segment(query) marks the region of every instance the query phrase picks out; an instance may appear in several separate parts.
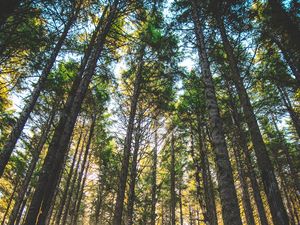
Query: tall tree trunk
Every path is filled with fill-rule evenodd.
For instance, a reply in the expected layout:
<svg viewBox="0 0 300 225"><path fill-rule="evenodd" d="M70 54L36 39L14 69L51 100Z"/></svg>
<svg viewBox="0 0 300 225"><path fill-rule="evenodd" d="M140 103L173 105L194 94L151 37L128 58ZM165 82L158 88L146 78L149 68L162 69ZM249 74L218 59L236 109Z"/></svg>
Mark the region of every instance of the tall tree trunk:
<svg viewBox="0 0 300 225"><path fill-rule="evenodd" d="M82 181L80 188L79 193L75 206L76 206L75 209L73 216L72 216L70 225L76 225L77 223L78 218L79 214L80 207L83 196L85 184L86 182L88 172L90 165L91 154L90 153L89 157L85 170Z"/></svg>
<svg viewBox="0 0 300 225"><path fill-rule="evenodd" d="M300 85L300 65L296 66L298 65L293 61L296 60L292 58L290 53L287 49L286 46L283 45L273 33L270 33L268 34L270 38L277 46L280 50L282 54L284 59L290 68L292 72L295 77L298 84L299 87Z"/></svg>
<svg viewBox="0 0 300 225"><path fill-rule="evenodd" d="M293 181L296 191L300 193L300 185L297 171L295 167L291 156L287 144L286 146L286 141L283 135L280 131L277 125L274 115L272 113L272 121L276 131L279 137L280 141L280 143L282 147L284 153L288 164L290 169L290 171Z"/></svg>
<svg viewBox="0 0 300 225"><path fill-rule="evenodd" d="M79 85L75 93L69 95L69 100L64 109L57 127L55 131L51 142L48 151L39 179L38 184L31 203L29 212L26 218L25 225L30 225L35 224L40 225L44 225L53 197L55 188L57 186L60 172L62 169L64 159L70 138L86 92L93 76L98 59L104 46L106 37L111 27L116 15L118 3L118 0L115 0L103 25L102 30L98 35L95 42L94 48L88 61L86 67L83 71Z"/></svg>
<svg viewBox="0 0 300 225"><path fill-rule="evenodd" d="M172 131L171 138L171 158L170 173L171 175L170 180L170 184L171 202L171 225L175 225L176 223L176 196L175 183L176 179L175 168L175 156L174 135L174 131Z"/></svg>
<svg viewBox="0 0 300 225"><path fill-rule="evenodd" d="M48 120L45 125L42 129L42 134L33 152L33 156L30 163L26 173L25 177L19 190L18 191L18 195L12 211L10 215L9 221L8 225L14 225L21 207L23 201L31 180L32 179L32 175L36 167L40 155L44 145L45 144L53 122L55 115L55 109L53 109L50 115Z"/></svg>
<svg viewBox="0 0 300 225"><path fill-rule="evenodd" d="M242 165L241 153L238 146L237 148L236 144L233 148L235 159L237 165L238 175L240 182L242 190L242 201L245 212L246 221L248 225L255 225L255 222L253 213L253 209L251 205L250 195L249 193L249 189L245 173L243 163Z"/></svg>
<svg viewBox="0 0 300 225"><path fill-rule="evenodd" d="M52 68L59 53L64 42L71 27L75 21L80 10L81 6L82 0L80 0L79 6L76 6L75 12L72 12L68 21L66 24L64 29L58 41L55 46L51 55L47 62L35 87L33 91L30 96L29 100L26 104L12 129L11 133L9 134L8 139L4 145L1 151L0 156L0 177L2 176L5 168L13 151L18 140L29 117L34 108L35 105L39 97L42 90L43 90L49 74Z"/></svg>
<svg viewBox="0 0 300 225"><path fill-rule="evenodd" d="M154 127L155 131L154 136L154 145L152 159L152 172L151 197L151 220L150 225L155 225L156 219L156 213L157 189L157 182L156 184L157 176L157 160L158 142L158 123L156 119L154 122Z"/></svg>
<svg viewBox="0 0 300 225"><path fill-rule="evenodd" d="M209 222L210 221L208 215L206 206L203 194L201 192L201 186L200 175L201 171L200 166L198 162L199 160L197 156L196 158L194 147L194 137L192 127L191 129L191 150L190 148L191 156L193 161L193 165L195 170L195 172L196 188L198 200L203 214L204 220Z"/></svg>
<svg viewBox="0 0 300 225"><path fill-rule="evenodd" d="M87 142L85 148L85 150L83 158L81 165L81 169L78 176L77 185L75 189L74 201L72 205L71 206L70 212L71 218L74 218L74 214L76 210L76 205L78 202L79 197L80 193L80 189L84 174L84 173L90 152L90 147L94 133L94 129L96 120L96 115L95 113L92 117L91 126L90 124L90 129Z"/></svg>
<svg viewBox="0 0 300 225"><path fill-rule="evenodd" d="M13 191L9 199L5 212L3 216L2 222L1 225L4 225L6 222L6 218L8 214L12 203L15 196L15 194L18 188L19 182L19 176L17 176L16 179L16 183L13 189Z"/></svg>
<svg viewBox="0 0 300 225"><path fill-rule="evenodd" d="M73 174L71 184L69 188L68 190L67 188L67 193L66 202L64 208L62 217L57 218L56 222L55 224L57 225L64 224L62 225L66 224L69 213L72 196L74 193L74 191L79 172L81 159L82 159L82 155L84 154L84 150L86 141L87 133L86 133L84 138L83 139L82 145L79 154L79 156L76 163L75 170Z"/></svg>
<svg viewBox="0 0 300 225"><path fill-rule="evenodd" d="M142 80L142 76L144 61L145 47L144 45L140 47L137 63L138 62L135 80L134 83L134 87L133 94L131 100L130 111L125 140L124 147L123 155L122 164L119 176L119 183L115 207L114 212L113 225L121 225L122 221L122 218L124 203L126 184L128 173L129 162L130 156L130 151L132 143L132 136L134 128L134 122L136 115L138 100L139 99Z"/></svg>
<svg viewBox="0 0 300 225"><path fill-rule="evenodd" d="M237 141L239 146L242 150L244 156L243 161L245 161L246 166L249 176L252 188L255 201L258 211L260 219L261 224L264 225L268 225L268 222L264 206L260 192L260 190L256 177L255 170L253 164L251 160L250 150L248 148L246 134L243 128L242 123L243 119L238 111L238 107L235 103L232 95L233 91L228 82L226 79L228 77L224 77L226 81L226 87L228 91L229 97L229 102L228 100L230 111L231 109L231 114L233 121L234 126L235 124L236 130L237 135L238 133Z"/></svg>
<svg viewBox="0 0 300 225"><path fill-rule="evenodd" d="M300 139L300 120L299 116L295 110L294 109L288 95L284 89L283 87L277 86L277 88L280 94L282 101L288 112L290 116L290 117L295 129L298 136Z"/></svg>
<svg viewBox="0 0 300 225"><path fill-rule="evenodd" d="M289 211L290 223L291 225L295 225L295 217L293 213L293 208L291 204L291 200L289 194L287 190L287 184L286 177L283 171L282 165L279 161L278 159L280 158L278 154L279 150L279 148L275 148L277 147L271 149L273 150L271 151L277 173L279 178L279 182L281 183L282 191L284 195L286 202L287 207ZM267 136L271 139L272 139L271 135L267 130Z"/></svg>
<svg viewBox="0 0 300 225"><path fill-rule="evenodd" d="M292 19L290 14L284 10L283 1L277 0L268 0L266 7L264 11L266 16L266 21L271 31L279 35L280 35L281 43L289 48L289 51L293 53L293 57L296 63L296 65L300 65L300 45L299 41L300 31L299 25L296 21Z"/></svg>
<svg viewBox="0 0 300 225"><path fill-rule="evenodd" d="M127 224L129 225L133 225L133 215L134 211L135 193L135 188L137 173L137 165L138 153L140 146L141 137L140 130L140 124L141 122L139 118L137 129L136 127L136 130L135 139L133 155L132 160L131 170L130 177L129 193L128 197L127 218Z"/></svg>
<svg viewBox="0 0 300 225"><path fill-rule="evenodd" d="M201 172L202 176L204 191L205 203L207 212L207 216L209 224L213 225L217 225L218 223L217 215L216 210L215 200L211 177L210 174L209 163L207 154L208 154L206 145L205 140L205 132L204 134L203 129L200 125L201 121L198 114L197 116L197 121L199 142L200 162L200 167L202 168Z"/></svg>
<svg viewBox="0 0 300 225"><path fill-rule="evenodd" d="M73 157L72 163L70 167L70 171L66 181L65 187L60 201L56 216L54 219L55 220L57 225L59 225L61 220L63 211L67 198L68 194L68 190L69 190L75 167L77 155L80 148L80 144L82 139L82 136L84 128L85 120L84 121L81 127L79 136L77 142L77 143ZM78 163L80 160L80 158L78 158Z"/></svg>
<svg viewBox="0 0 300 225"><path fill-rule="evenodd" d="M224 133L222 120L220 114L211 72L207 54L205 46L205 41L203 32L197 9L199 8L194 0L191 0L192 16L197 42L198 51L200 63L201 68L205 85L205 91L206 101L210 122L210 126L212 137L212 142L214 149L217 168L217 175L218 179L220 196L221 200L223 216L223 220L225 225L240 225L242 224L240 215L239 206L233 179L232 170L230 162Z"/></svg>
<svg viewBox="0 0 300 225"><path fill-rule="evenodd" d="M226 54L227 54L230 68L231 72L231 77L236 87L241 104L245 115L245 119L248 125L257 159L258 165L261 173L262 179L270 208L274 224L277 225L288 225L288 218L281 196L277 181L275 176L273 167L270 159L268 155L267 150L260 131L249 97L245 88L239 71L236 57L235 57L233 48L227 36L226 29L222 20L222 17L219 15L216 17L218 25L220 31Z"/></svg>

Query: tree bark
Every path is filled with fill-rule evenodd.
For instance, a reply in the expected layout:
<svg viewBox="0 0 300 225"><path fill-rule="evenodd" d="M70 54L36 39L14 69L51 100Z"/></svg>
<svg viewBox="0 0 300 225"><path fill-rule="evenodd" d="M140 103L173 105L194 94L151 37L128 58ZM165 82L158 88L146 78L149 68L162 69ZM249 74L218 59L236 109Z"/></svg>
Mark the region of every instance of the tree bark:
<svg viewBox="0 0 300 225"><path fill-rule="evenodd" d="M96 120L96 115L94 114L91 122L90 129L87 142L85 148L85 150L83 158L81 165L81 169L78 176L77 185L75 189L74 201L71 207L70 214L71 214L71 218L74 219L75 212L76 214L76 209L78 201L80 195L81 183L82 183L85 170L89 155L91 155L90 152L90 148L92 140L94 133L95 124ZM72 221L71 219L71 223L75 221Z"/></svg>
<svg viewBox="0 0 300 225"><path fill-rule="evenodd" d="M277 88L278 90L283 103L289 114L292 122L296 131L297 134L300 139L300 120L299 116L295 110L294 109L288 95L284 89L283 87L277 86Z"/></svg>
<svg viewBox="0 0 300 225"><path fill-rule="evenodd" d="M5 168L13 151L18 140L29 117L34 108L35 105L39 97L42 90L43 90L49 74L52 68L59 53L64 42L71 27L75 21L80 10L81 6L82 0L80 0L80 4L76 7L75 12L72 13L58 41L55 46L51 55L46 64L36 85L33 91L30 96L29 100L26 104L12 129L11 133L10 133L6 142L4 145L2 150L0 154L0 177L2 176Z"/></svg>
<svg viewBox="0 0 300 225"><path fill-rule="evenodd" d="M230 95L229 103L229 107L230 107L234 125L236 126L236 131L238 135L238 139L237 137L239 147L242 149L244 157L244 161L245 161L251 184L255 201L258 211L260 219L261 224L264 225L268 225L268 222L264 206L260 192L260 189L257 181L256 176L251 158L250 151L247 144L246 134L242 127L242 122L241 124L242 119L239 113L238 113L236 104L233 101L233 97L231 94L231 90L228 84L227 86L229 95Z"/></svg>
<svg viewBox="0 0 300 225"><path fill-rule="evenodd" d="M54 193L55 187L57 186L60 172L62 169L64 156L66 153L68 144L78 115L86 92L93 76L98 59L104 46L106 37L111 27L116 15L119 0L115 0L111 7L107 18L102 28L102 30L98 35L95 42L94 48L88 61L86 67L83 71L79 85L74 95L69 95L70 99L63 110L61 117L49 147L48 153L45 160L42 171L39 178L38 184L31 203L29 212L26 218L25 225L30 225L35 224L40 225L44 225Z"/></svg>
<svg viewBox="0 0 300 225"><path fill-rule="evenodd" d="M267 150L260 131L249 97L243 83L238 67L237 60L234 54L234 51L231 44L228 39L225 27L221 16L216 16L216 18L221 35L226 54L227 54L230 68L231 72L231 77L236 87L242 108L245 115L245 119L247 124L248 125L257 159L258 165L261 173L262 179L270 208L274 224L277 225L288 225L288 218L281 196L277 181L274 173L274 169L272 165L271 161L268 155Z"/></svg>
<svg viewBox="0 0 300 225"><path fill-rule="evenodd" d="M42 134L37 145L36 146L33 152L33 156L31 160L30 164L28 168L23 182L19 190L18 191L18 195L12 211L10 215L9 221L8 225L14 225L19 213L20 209L21 206L30 183L32 176L33 173L36 167L36 165L39 159L40 154L47 139L55 116L55 109L53 109L49 118L42 130Z"/></svg>
<svg viewBox="0 0 300 225"><path fill-rule="evenodd" d="M238 175L240 182L242 190L242 201L245 212L246 221L248 225L255 225L255 222L253 213L253 209L251 205L249 190L249 189L245 173L243 163L242 165L241 153L239 149L239 147L233 146L233 148L235 159L237 165Z"/></svg>
<svg viewBox="0 0 300 225"><path fill-rule="evenodd" d="M133 94L131 100L129 119L127 127L126 135L123 154L122 164L120 173L119 178L119 183L116 201L114 212L113 225L121 225L122 221L122 218L124 203L126 184L128 173L129 162L130 156L130 151L132 143L132 136L134 128L134 122L136 115L138 100L140 95L142 79L142 75L144 62L145 47L144 45L140 47L139 54L137 62L138 62L135 80L134 83L134 87Z"/></svg>
<svg viewBox="0 0 300 225"><path fill-rule="evenodd" d="M70 206L76 183L76 181L78 178L79 171L80 167L80 164L82 156L84 153L84 149L86 141L87 133L86 133L83 139L83 141L79 154L79 156L76 163L75 170L73 174L71 183L70 187L67 192L66 202L64 208L62 217L56 219L56 225L65 224L67 223L67 218L69 214ZM61 224L60 222L61 219Z"/></svg>
<svg viewBox="0 0 300 225"><path fill-rule="evenodd" d="M207 210L205 202L204 197L201 192L201 185L200 176L201 170L200 166L198 162L199 160L197 156L196 158L194 147L194 137L192 127L191 130L191 150L190 148L191 156L193 161L193 165L195 170L195 174L196 186L197 195L200 207L203 214L204 220L209 222L210 220L208 216Z"/></svg>
<svg viewBox="0 0 300 225"><path fill-rule="evenodd" d="M80 187L79 193L75 206L75 211L72 217L70 225L76 225L78 220L79 213L81 202L83 197L84 189L87 177L88 172L90 165L90 161L91 155L90 153L89 157L85 170L83 177L81 186Z"/></svg>
<svg viewBox="0 0 300 225"><path fill-rule="evenodd" d="M195 33L197 42L198 51L200 63L201 68L205 85L205 90L206 102L209 116L211 133L212 135L212 142L215 154L215 159L217 167L217 175L218 179L220 196L221 200L223 216L223 220L225 225L240 225L242 224L240 216L239 206L235 188L233 179L232 170L230 162L224 133L222 120L220 114L211 72L207 54L205 47L205 41L203 32L200 20L198 16L198 7L195 1L191 0L192 13L192 17L194 24Z"/></svg>
<svg viewBox="0 0 300 225"><path fill-rule="evenodd" d="M271 31L277 34L280 38L281 43L289 48L290 52L292 52L293 58L296 63L296 65L300 66L300 45L299 41L300 31L299 25L296 21L292 19L289 13L285 11L282 1L276 0L268 0L266 7L264 11L266 17L266 21Z"/></svg>
<svg viewBox="0 0 300 225"><path fill-rule="evenodd" d="M12 203L16 192L18 188L19 180L19 176L17 176L17 180L15 185L13 189L13 191L9 199L9 201L7 207L3 216L2 222L1 225L4 225L6 222L6 218L8 214Z"/></svg>
<svg viewBox="0 0 300 225"><path fill-rule="evenodd" d="M70 171L68 176L67 179L63 193L60 201L56 216L54 219L56 224L59 225L61 220L64 207L65 206L68 194L68 191L70 186L74 171L76 162L76 160L81 141L85 123L83 121L83 125L81 126L80 133L78 138L77 143L73 157L72 163L70 167ZM81 158L78 158L78 163L80 159ZM82 152L81 150L80 154Z"/></svg>
<svg viewBox="0 0 300 225"><path fill-rule="evenodd" d="M208 154L206 145L205 140L205 132L204 134L203 129L200 125L201 121L199 117L199 115L197 115L197 120L199 143L200 163L202 177L204 190L204 197L207 213L207 217L209 224L213 225L217 225L218 223L215 201L214 191L213 189L212 182L210 174L209 163L207 154Z"/></svg>
<svg viewBox="0 0 300 225"><path fill-rule="evenodd" d="M286 141L283 135L280 131L277 125L274 115L272 113L272 121L276 131L279 137L280 141L280 143L282 147L284 153L288 164L290 169L290 171L293 181L296 191L300 193L300 185L298 176L297 171L295 167L291 156L287 144L286 146Z"/></svg>

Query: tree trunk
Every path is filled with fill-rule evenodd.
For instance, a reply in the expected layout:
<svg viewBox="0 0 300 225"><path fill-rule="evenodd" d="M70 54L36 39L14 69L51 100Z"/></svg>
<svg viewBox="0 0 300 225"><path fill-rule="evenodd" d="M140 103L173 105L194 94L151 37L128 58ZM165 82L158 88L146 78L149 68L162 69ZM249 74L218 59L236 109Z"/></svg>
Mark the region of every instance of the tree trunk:
<svg viewBox="0 0 300 225"><path fill-rule="evenodd" d="M4 225L6 222L6 218L7 216L12 203L16 192L18 188L19 180L19 176L17 176L16 183L13 189L13 191L9 199L9 201L7 207L3 216L2 222L1 225Z"/></svg>
<svg viewBox="0 0 300 225"><path fill-rule="evenodd" d="M268 225L268 221L267 219L265 210L260 192L260 190L256 177L255 170L253 164L251 160L250 150L248 148L246 134L243 128L242 124L243 120L239 112L237 111L238 107L235 103L232 95L233 91L229 84L228 83L227 78L225 75L226 85L229 96L229 102L228 100L230 111L231 109L231 114L233 121L234 126L235 124L236 130L237 135L238 133L237 141L240 148L242 149L244 158L243 157L243 161L245 161L246 166L249 176L252 188L255 201L258 211L260 219L261 225Z"/></svg>
<svg viewBox="0 0 300 225"><path fill-rule="evenodd" d="M197 9L199 8L194 0L191 0L192 15L197 42L198 51L200 63L201 68L205 85L205 91L206 101L210 122L210 126L212 137L212 142L215 154L215 159L217 167L217 175L218 179L220 196L221 200L223 216L223 220L225 225L240 225L242 224L240 216L239 206L235 188L233 179L232 170L230 162L224 133L222 120L220 114L211 72L207 54L205 47L205 41L203 32Z"/></svg>
<svg viewBox="0 0 300 225"><path fill-rule="evenodd" d="M193 160L193 164L195 171L196 189L200 207L201 207L204 219L204 220L209 222L211 220L209 220L206 206L205 202L204 197L201 192L201 186L200 175L201 171L199 163L198 164L199 159L196 157L194 147L194 137L193 132L191 127L191 151L190 149L192 160Z"/></svg>
<svg viewBox="0 0 300 225"><path fill-rule="evenodd" d="M62 225L66 224L68 215L69 214L70 206L76 183L76 181L78 178L79 171L82 154L84 154L84 149L86 141L87 133L86 133L83 139L83 141L79 155L79 156L76 163L75 170L73 174L71 184L69 189L67 189L67 194L66 201L63 212L63 216L58 218L57 216L56 225L64 224ZM61 223L59 222L62 221Z"/></svg>
<svg viewBox="0 0 300 225"><path fill-rule="evenodd" d="M284 137L280 131L277 125L274 115L272 113L272 121L276 131L279 137L280 141L280 143L282 147L284 153L288 164L290 169L290 171L293 181L296 191L300 193L300 185L296 168L295 167L292 159L287 145L286 146L286 141Z"/></svg>
<svg viewBox="0 0 300 225"><path fill-rule="evenodd" d="M207 213L207 218L210 225L217 225L218 223L215 201L214 192L211 179L209 165L207 149L204 136L205 136L203 129L200 125L201 119L200 121L199 115L197 115L197 119L199 143L200 161L200 167L202 168L201 172L202 176L204 191L205 202Z"/></svg>
<svg viewBox="0 0 300 225"><path fill-rule="evenodd" d="M67 199L69 187L70 187L71 180L74 174L75 165L78 152L82 138L82 136L84 128L85 120L84 121L81 127L79 136L77 142L77 143L73 157L72 163L70 167L70 171L68 176L67 179L63 193L60 201L56 216L54 219L55 220L57 225L59 225L61 220L64 207ZM78 163L80 160L80 158L78 158ZM81 150L80 154L82 152Z"/></svg>
<svg viewBox="0 0 300 225"><path fill-rule="evenodd" d="M69 100L64 109L57 127L55 131L51 142L48 151L39 179L38 184L31 203L29 212L26 218L25 225L30 225L35 224L40 225L44 225L54 193L55 187L57 186L60 172L62 169L64 159L70 138L86 92L93 76L98 59L102 51L106 37L111 27L116 15L118 3L118 0L115 0L111 8L101 33L99 33L96 39L96 43L89 59L86 67L83 71L79 85L74 94L69 95Z"/></svg>
<svg viewBox="0 0 300 225"><path fill-rule="evenodd" d="M18 191L18 195L12 211L10 215L9 221L8 225L14 225L21 207L23 201L31 180L32 176L33 173L36 167L36 165L39 159L40 154L46 141L52 125L55 115L55 109L53 109L49 118L42 130L42 134L40 138L38 143L33 152L33 156L31 160L30 164L28 168L23 182L19 190Z"/></svg>
<svg viewBox="0 0 300 225"><path fill-rule="evenodd" d="M68 21L65 26L64 30L55 46L51 55L47 62L35 87L33 91L30 96L29 101L27 102L15 124L13 127L8 139L4 145L2 150L0 154L0 177L2 176L5 168L13 151L18 140L29 117L34 108L34 107L47 80L47 78L53 66L63 44L71 27L75 21L80 10L82 0L81 0L80 4L76 8L75 12L72 13Z"/></svg>
<svg viewBox="0 0 300 225"><path fill-rule="evenodd" d="M127 220L127 224L129 225L133 225L133 215L134 211L135 193L135 188L137 173L137 165L138 153L140 146L141 137L140 130L140 125L141 121L138 122L138 126L136 129L135 139L133 155L132 160L131 170L130 177L129 194L128 199L127 216L128 216Z"/></svg>
<svg viewBox="0 0 300 225"><path fill-rule="evenodd" d="M290 224L292 225L296 225L295 221L295 217L293 213L293 208L291 204L291 200L289 194L287 190L287 183L286 178L283 172L282 164L278 161L279 156L278 153L279 149L277 148L272 148L272 151L271 151L273 158L275 166L279 179L286 202L287 207L289 211L290 220ZM272 138L269 132L267 132L267 136L271 139Z"/></svg>
<svg viewBox="0 0 300 225"><path fill-rule="evenodd" d="M144 61L145 47L144 45L140 47L139 57L137 61L138 62L135 80L134 85L133 95L131 99L130 111L125 140L123 155L122 164L120 173L119 178L119 183L117 195L115 208L114 212L113 225L121 225L122 221L122 218L124 203L126 184L128 173L129 162L130 156L130 151L132 143L132 136L134 128L134 122L136 115L138 100L139 99L142 80L142 76Z"/></svg>
<svg viewBox="0 0 300 225"><path fill-rule="evenodd" d="M245 119L248 125L257 159L258 165L261 173L262 179L273 219L274 225L288 225L288 217L281 197L280 192L271 161L268 155L267 150L260 131L249 97L244 86L243 81L240 75L236 58L235 59L234 51L228 39L225 27L221 16L216 16L217 21L226 53L228 57L228 60L231 72L232 79L236 87L242 108L245 115Z"/></svg>
<svg viewBox="0 0 300 225"><path fill-rule="evenodd" d="M85 168L87 163L88 157L90 153L90 147L94 133L94 129L96 120L96 115L94 114L91 122L90 129L87 142L85 148L85 150L83 158L81 165L81 169L79 173L77 181L77 185L75 189L74 201L72 205L71 206L70 212L71 218L74 218L74 214L76 211L76 205L78 202L79 197L80 193L80 189L84 174ZM79 160L81 160L80 158Z"/></svg>
<svg viewBox="0 0 300 225"><path fill-rule="evenodd" d="M284 89L284 88L277 86L277 88L280 94L282 101L288 112L290 116L290 117L295 129L298 136L300 139L300 120L299 116L295 110L294 109L288 95Z"/></svg>
<svg viewBox="0 0 300 225"><path fill-rule="evenodd" d="M89 157L85 170L83 177L81 186L80 187L79 193L75 206L76 206L75 209L74 213L72 217L70 225L76 225L77 223L78 218L79 214L80 207L83 196L85 184L86 182L88 172L90 165L90 161L91 155L90 153Z"/></svg>
<svg viewBox="0 0 300 225"><path fill-rule="evenodd" d="M154 136L154 143L152 163L152 172L151 197L151 220L150 225L155 225L156 219L156 206L157 196L156 198L157 192L157 186L156 182L157 178L157 164L158 138L158 130L157 121L154 121L154 127L155 131Z"/></svg>
<svg viewBox="0 0 300 225"><path fill-rule="evenodd" d="M175 154L174 137L174 131L172 131L171 142L171 158L170 173L171 175L170 180L170 184L171 202L171 225L175 225L176 223L176 197L175 182L176 178L175 169Z"/></svg>
<svg viewBox="0 0 300 225"><path fill-rule="evenodd" d="M299 41L300 31L299 25L296 21L292 19L289 13L285 11L282 1L276 0L268 0L266 7L264 11L267 19L266 21L271 31L280 36L281 43L289 48L289 51L293 53L293 57L295 61L298 66L300 65L300 45Z"/></svg>
<svg viewBox="0 0 300 225"><path fill-rule="evenodd" d="M251 205L249 190L243 164L242 165L241 153L239 149L239 147L233 146L233 148L235 159L237 165L238 175L240 182L242 190L242 201L245 212L246 221L248 225L255 225L255 222L253 213L253 209Z"/></svg>
<svg viewBox="0 0 300 225"><path fill-rule="evenodd" d="M295 77L299 87L300 85L300 66L297 67L297 64L295 64L294 60L291 56L290 52L282 44L273 33L270 33L268 34L270 38L277 46L280 50L282 54L284 59L290 68L292 72Z"/></svg>

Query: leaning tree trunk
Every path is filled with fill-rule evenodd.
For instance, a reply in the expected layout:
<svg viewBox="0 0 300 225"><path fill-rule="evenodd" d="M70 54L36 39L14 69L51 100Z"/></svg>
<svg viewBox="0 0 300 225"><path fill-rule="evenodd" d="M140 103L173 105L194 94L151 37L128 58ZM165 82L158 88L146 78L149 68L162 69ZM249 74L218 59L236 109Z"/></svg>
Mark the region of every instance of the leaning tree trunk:
<svg viewBox="0 0 300 225"><path fill-rule="evenodd" d="M245 214L247 225L255 225L255 222L253 212L254 211L251 205L250 195L249 193L249 189L246 177L244 165L242 163L241 153L239 147L234 144L238 142L236 141L234 141L233 152L234 150L234 155L238 172L238 175L241 186L242 192L242 201L245 212Z"/></svg>
<svg viewBox="0 0 300 225"><path fill-rule="evenodd" d="M74 201L72 205L70 210L71 218L74 218L74 214L76 211L76 205L78 202L77 200L79 199L80 191L81 184L83 179L85 169L88 159L89 155L91 155L90 152L90 148L92 140L94 133L95 124L96 120L96 115L93 115L93 117L91 123L90 129L87 142L85 148L85 150L83 158L81 165L81 169L78 176L77 185L75 189Z"/></svg>
<svg viewBox="0 0 300 225"><path fill-rule="evenodd" d="M80 188L79 193L75 206L76 206L75 209L74 213L71 219L71 225L76 225L77 223L78 218L79 214L80 207L83 196L85 184L86 182L88 171L90 167L90 163L91 155L90 153L89 157L85 170L82 181Z"/></svg>
<svg viewBox="0 0 300 225"><path fill-rule="evenodd" d="M282 54L284 59L290 68L292 72L295 77L298 84L298 87L300 87L300 65L296 66L298 65L294 62L295 59L291 57L291 55L289 51L287 50L286 46L283 45L274 34L270 32L268 34L270 38L277 46L280 50Z"/></svg>
<svg viewBox="0 0 300 225"><path fill-rule="evenodd" d="M6 208L5 212L3 216L1 225L5 225L6 222L6 218L8 214L12 203L18 188L19 182L19 176L17 176L16 179L16 183L13 189L13 191L9 199L8 204Z"/></svg>
<svg viewBox="0 0 300 225"><path fill-rule="evenodd" d="M35 87L33 91L30 96L29 100L26 104L12 129L11 133L9 134L8 139L4 145L1 151L0 156L0 177L2 176L5 168L14 149L16 144L31 113L39 97L41 92L44 88L48 76L52 68L59 53L64 42L71 27L75 21L80 10L82 0L81 0L80 4L76 8L75 12L72 13L58 41L55 46L51 55L47 62Z"/></svg>
<svg viewBox="0 0 300 225"><path fill-rule="evenodd" d="M59 225L61 220L64 207L66 203L67 198L69 189L72 179L75 167L77 155L79 151L80 147L81 139L82 141L82 136L84 128L85 120L84 121L81 127L79 136L77 142L77 143L73 157L72 163L70 167L70 171L68 176L66 182L62 196L59 204L59 208L57 209L57 213L54 219L52 220L56 221L56 224ZM79 156L78 161L79 163L80 158ZM80 151L80 153L81 155L82 151Z"/></svg>
<svg viewBox="0 0 300 225"><path fill-rule="evenodd" d="M158 142L158 130L157 121L155 121L154 124L155 133L154 134L154 143L152 163L152 178L151 183L152 181L151 188L151 220L150 225L155 225L156 219L156 206L157 196L156 198L157 192L157 186L156 182L157 178L157 160Z"/></svg>
<svg viewBox="0 0 300 225"><path fill-rule="evenodd" d="M122 164L119 176L119 183L115 207L114 212L113 225L121 225L122 221L122 218L124 203L126 184L128 173L129 162L130 156L130 151L132 143L132 136L134 128L134 122L136 115L138 100L140 95L142 79L142 75L144 62L145 47L144 45L140 47L139 56L135 80L134 83L134 87L133 94L131 100L130 111L125 140L123 155Z"/></svg>
<svg viewBox="0 0 300 225"><path fill-rule="evenodd" d="M283 2L279 0L268 0L264 12L267 20L265 20L271 31L278 35L280 38L281 43L289 48L289 51L293 53L292 55L296 65L300 66L300 44L299 40L300 32L299 24L291 18L290 14L284 9ZM300 78L297 77L298 81Z"/></svg>
<svg viewBox="0 0 300 225"><path fill-rule="evenodd" d="M288 95L284 89L278 85L277 88L280 94L280 96L284 105L288 112L290 116L290 117L295 129L298 136L300 139L300 120L299 116L293 107Z"/></svg>
<svg viewBox="0 0 300 225"><path fill-rule="evenodd" d="M297 169L296 169L289 151L289 149L286 143L286 141L283 135L279 129L276 122L275 118L273 114L271 114L272 118L272 121L276 131L279 137L280 143L281 146L285 155L287 162L289 166L291 175L293 180L294 185L297 192L300 193L300 185L298 176Z"/></svg>
<svg viewBox="0 0 300 225"><path fill-rule="evenodd" d="M170 184L171 202L171 225L175 225L176 223L176 197L175 182L176 178L175 169L175 156L174 135L174 131L172 131L171 138L171 158L170 175Z"/></svg>
<svg viewBox="0 0 300 225"><path fill-rule="evenodd" d="M71 182L70 187L67 187L67 193L65 205L63 208L62 213L62 217L58 217L57 216L55 225L65 224L67 224L66 223L70 208L70 206L75 187L79 172L81 159L83 154L84 154L84 150L86 139L87 133L86 133L83 139L83 142L80 151L79 156L76 163L75 170L73 173Z"/></svg>
<svg viewBox="0 0 300 225"><path fill-rule="evenodd" d="M25 221L25 225L30 225L34 224L39 225L44 225L53 198L55 187L57 186L60 172L62 169L64 158L66 154L69 141L78 115L86 92L93 76L96 67L97 61L101 53L105 43L106 37L111 27L117 12L118 0L115 0L103 25L101 31L98 35L95 42L94 48L87 62L86 68L77 76L82 77L79 83L78 87L75 92L70 94L65 107L63 110L60 120L52 138L44 164L38 182L38 184L33 197L28 214Z"/></svg>
<svg viewBox="0 0 300 225"><path fill-rule="evenodd" d="M33 156L30 163L28 168L23 182L18 192L18 195L12 211L10 215L9 221L8 225L14 225L16 220L26 193L32 177L32 175L36 167L40 155L44 145L45 144L53 122L55 115L55 109L53 109L49 118L42 130L42 134L38 142L38 143L33 152Z"/></svg>
<svg viewBox="0 0 300 225"><path fill-rule="evenodd" d="M251 160L250 150L248 148L246 134L244 130L243 129L242 123L242 119L238 111L237 112L237 107L235 103L234 102L232 94L231 95L232 90L229 85L227 81L226 84L228 90L229 98L229 106L231 110L232 117L234 125L235 125L238 136L237 139L239 147L243 150L244 160L246 165L250 180L256 205L258 210L261 225L268 225L268 222L264 206L260 192L260 189L257 181L256 176L253 165L253 163Z"/></svg>
<svg viewBox="0 0 300 225"><path fill-rule="evenodd" d="M197 42L198 51L200 63L201 68L205 85L205 91L206 101L210 122L210 126L212 137L212 142L215 154L215 159L217 167L217 175L218 179L220 196L221 200L223 216L223 220L225 225L242 225L240 214L239 206L237 197L232 173L232 169L229 158L227 146L225 138L222 120L220 114L215 91L214 85L207 54L205 46L205 41L203 32L197 9L199 8L196 3L195 0L191 0L192 13L192 17L194 24L195 33Z"/></svg>
<svg viewBox="0 0 300 225"><path fill-rule="evenodd" d="M241 104L245 115L245 119L247 123L256 155L259 168L261 173L262 179L270 208L274 224L277 225L283 225L288 224L288 218L281 196L277 181L274 173L274 169L272 165L271 161L268 155L267 150L260 131L249 97L245 88L238 68L237 59L235 58L234 51L230 42L227 36L226 29L222 20L222 17L216 16L218 27L220 31L226 54L227 54L230 68L231 72L232 79L236 87Z"/></svg>

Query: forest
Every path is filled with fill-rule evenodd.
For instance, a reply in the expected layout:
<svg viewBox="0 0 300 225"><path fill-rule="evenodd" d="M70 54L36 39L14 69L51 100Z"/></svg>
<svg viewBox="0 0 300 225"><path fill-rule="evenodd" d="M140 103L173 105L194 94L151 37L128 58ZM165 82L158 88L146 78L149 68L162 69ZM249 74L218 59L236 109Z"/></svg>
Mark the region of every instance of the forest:
<svg viewBox="0 0 300 225"><path fill-rule="evenodd" d="M300 225L300 2L295 0L69 0L0 0L0 225L253 225Z"/></svg>

